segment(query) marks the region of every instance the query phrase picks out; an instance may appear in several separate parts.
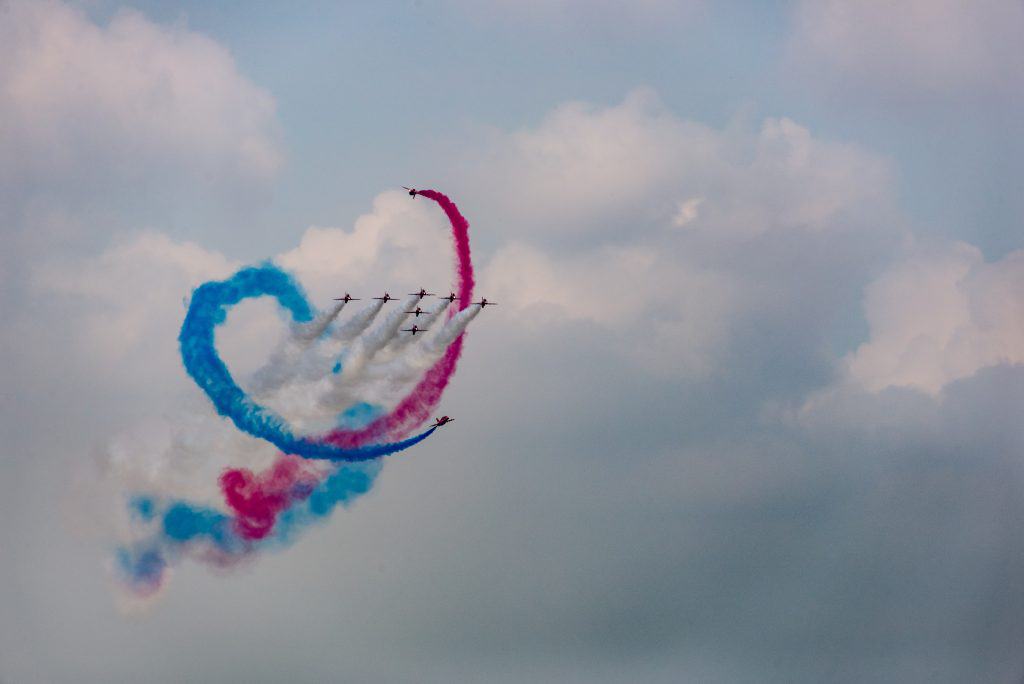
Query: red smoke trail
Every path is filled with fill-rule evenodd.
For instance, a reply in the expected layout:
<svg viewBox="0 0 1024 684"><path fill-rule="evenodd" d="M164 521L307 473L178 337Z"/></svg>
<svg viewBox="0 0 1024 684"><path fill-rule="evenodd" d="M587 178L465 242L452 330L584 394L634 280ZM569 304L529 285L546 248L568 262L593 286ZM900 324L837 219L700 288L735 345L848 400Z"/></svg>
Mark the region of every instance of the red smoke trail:
<svg viewBox="0 0 1024 684"><path fill-rule="evenodd" d="M258 474L246 469L230 469L222 472L220 483L226 502L235 514L234 524L236 532L244 539L257 540L270 535L279 514L296 502L307 498L319 482L319 477L306 460L296 456L282 455L272 467ZM325 436L321 441L343 448L354 448L384 439L395 440L406 436L428 418L440 399L456 367L463 346L463 335L459 335L450 345L441 359L431 367L410 393L389 413L356 430L337 429ZM469 243L469 224L452 201L442 193L432 190L420 190L417 194L435 201L445 212L451 224L456 260L459 306L449 308L448 318L467 307L472 299L474 276Z"/></svg>
<svg viewBox="0 0 1024 684"><path fill-rule="evenodd" d="M324 437L323 442L343 448L353 448L385 438L392 440L401 439L426 420L438 403L456 367L462 349L463 335L459 335L448 348L445 354L424 376L411 392L390 412L358 430L335 430ZM416 194L434 201L445 211L451 225L457 265L459 308L449 308L449 319L471 303L474 279L469 242L469 224L459 211L457 206L446 195L434 190L419 190Z"/></svg>
<svg viewBox="0 0 1024 684"><path fill-rule="evenodd" d="M235 512L234 527L240 537L250 540L257 540L265 537L273 530L278 514L296 502L308 497L319 482L319 477L307 460L297 456L281 455L271 467L257 475L247 469L228 469L222 473L219 482L227 504Z"/></svg>

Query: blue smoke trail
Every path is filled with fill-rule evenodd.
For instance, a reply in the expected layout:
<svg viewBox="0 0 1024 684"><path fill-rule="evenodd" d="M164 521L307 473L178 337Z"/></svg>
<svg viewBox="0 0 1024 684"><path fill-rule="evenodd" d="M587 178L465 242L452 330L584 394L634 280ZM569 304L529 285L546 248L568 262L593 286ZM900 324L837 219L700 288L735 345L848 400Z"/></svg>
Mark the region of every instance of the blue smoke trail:
<svg viewBox="0 0 1024 684"><path fill-rule="evenodd" d="M140 494L131 497L128 502L129 510L136 521L151 528L151 534L146 539L118 548L115 554L116 567L122 580L139 595L154 593L163 583L167 569L183 556L203 550L212 551L207 557L221 564L230 564L263 550L287 547L294 543L305 529L328 518L338 506L346 506L371 490L383 466L379 459L360 463L340 464L304 499L298 500L279 515L271 535L255 540L244 538L237 533L231 516L219 510L181 500L162 500L152 495ZM339 416L339 425L351 429L362 427L383 413L382 407L359 402Z"/></svg>
<svg viewBox="0 0 1024 684"><path fill-rule="evenodd" d="M179 337L182 359L187 372L209 397L220 415L230 418L239 429L273 444L286 454L295 454L306 458L353 462L365 461L409 448L432 434L433 429L402 441L346 449L294 435L283 418L254 401L237 385L215 348L215 328L225 322L228 310L245 299L268 295L274 297L297 324L312 321L313 311L303 291L293 278L269 262L259 266L243 268L227 280L206 282L194 291Z"/></svg>

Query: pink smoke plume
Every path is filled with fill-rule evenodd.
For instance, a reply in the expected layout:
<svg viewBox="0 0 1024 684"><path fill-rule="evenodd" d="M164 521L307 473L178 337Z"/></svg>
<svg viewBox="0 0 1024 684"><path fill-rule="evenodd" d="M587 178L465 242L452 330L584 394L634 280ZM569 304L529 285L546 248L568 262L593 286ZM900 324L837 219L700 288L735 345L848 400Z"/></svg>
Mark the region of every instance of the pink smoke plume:
<svg viewBox="0 0 1024 684"><path fill-rule="evenodd" d="M223 472L219 481L226 502L235 514L233 525L236 533L243 539L256 540L264 538L272 531L278 515L296 502L308 498L319 483L320 478L308 460L297 456L281 455L271 467L257 474L247 469L228 469Z"/></svg>
<svg viewBox="0 0 1024 684"><path fill-rule="evenodd" d="M324 442L342 448L353 448L383 439L396 440L406 436L429 417L439 401L455 369L462 350L464 333L454 340L444 355L424 376L408 395L391 411L358 430L337 429L325 436ZM449 318L468 306L472 299L474 276L469 241L469 224L459 211L455 203L442 193L434 190L418 190L415 194L435 201L444 210L450 222L455 250L457 273L457 284L459 307L449 309Z"/></svg>

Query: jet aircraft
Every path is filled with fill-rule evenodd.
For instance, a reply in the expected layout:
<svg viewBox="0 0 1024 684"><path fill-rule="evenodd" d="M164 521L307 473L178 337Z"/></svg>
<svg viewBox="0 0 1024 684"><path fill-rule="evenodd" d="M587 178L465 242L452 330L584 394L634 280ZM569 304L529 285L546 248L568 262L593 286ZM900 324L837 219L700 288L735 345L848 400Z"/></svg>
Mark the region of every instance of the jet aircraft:
<svg viewBox="0 0 1024 684"><path fill-rule="evenodd" d="M454 419L446 415L439 418L436 418L435 423L430 426L435 428L442 426L446 424L454 421Z"/></svg>
<svg viewBox="0 0 1024 684"><path fill-rule="evenodd" d="M389 293L385 292L384 296L382 297L375 297L372 299L376 300L380 300L386 303L389 301L395 300L396 298L391 296Z"/></svg>
<svg viewBox="0 0 1024 684"><path fill-rule="evenodd" d="M413 188L410 188L406 186L402 186L403 188L407 190L409 195L413 197L415 200L415 198L419 191Z"/></svg>
<svg viewBox="0 0 1024 684"><path fill-rule="evenodd" d="M351 301L359 301L359 298L353 298L350 294L346 292L344 297L338 298L334 298L334 301L341 301L347 303Z"/></svg>
<svg viewBox="0 0 1024 684"><path fill-rule="evenodd" d="M404 332L410 332L414 337L418 333L422 333L427 331L427 329L418 328L418 326L414 324L411 329L403 329Z"/></svg>
<svg viewBox="0 0 1024 684"><path fill-rule="evenodd" d="M489 305L497 305L497 303L489 301L485 298L481 298L483 299L479 302L473 302L470 304L479 305L483 308Z"/></svg>
<svg viewBox="0 0 1024 684"><path fill-rule="evenodd" d="M415 310L411 311L407 311L404 313L416 315L414 316L418 318L418 316L422 314L426 314L431 313L427 311L423 311L420 307L417 306Z"/></svg>

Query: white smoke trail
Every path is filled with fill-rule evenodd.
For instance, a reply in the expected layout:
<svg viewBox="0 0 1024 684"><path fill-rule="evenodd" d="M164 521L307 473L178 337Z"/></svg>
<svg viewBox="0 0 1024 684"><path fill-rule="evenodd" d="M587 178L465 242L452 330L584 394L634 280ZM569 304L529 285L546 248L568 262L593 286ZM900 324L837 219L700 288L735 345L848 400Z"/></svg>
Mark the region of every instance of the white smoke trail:
<svg viewBox="0 0 1024 684"><path fill-rule="evenodd" d="M428 369L442 357L448 347L466 328L482 309L479 305L473 305L455 315L434 335L424 335L422 340L413 338L412 333L402 333L408 340L404 354L390 359L364 365L358 375L354 375L348 380L338 376L315 388L321 392L316 398L317 408L313 410L326 415L331 415L356 401L370 401L384 405L392 405Z"/></svg>
<svg viewBox="0 0 1024 684"><path fill-rule="evenodd" d="M463 333L471 321L483 310L479 305L473 305L459 312L443 325L439 331L410 346L405 354L386 363L379 364L372 369L374 379L391 377L404 382L417 376L436 362L456 338ZM407 333L408 339L407 345L413 341L413 336Z"/></svg>
<svg viewBox="0 0 1024 684"><path fill-rule="evenodd" d="M293 324L292 329L291 339L307 346L321 336L344 308L347 302L340 301L330 308L321 313L311 322L302 324Z"/></svg>
<svg viewBox="0 0 1024 684"><path fill-rule="evenodd" d="M277 345L266 364L254 373L249 384L249 392L257 396L261 395L280 387L291 380L300 369L299 359L310 346L320 338L345 307L346 302L342 301L321 313L312 322L301 324L293 324L290 329L290 334Z"/></svg>
<svg viewBox="0 0 1024 684"><path fill-rule="evenodd" d="M343 325L336 327L332 335L332 339L341 342L348 342L362 334L373 321L386 303L382 300L376 300L374 303L366 307Z"/></svg>
<svg viewBox="0 0 1024 684"><path fill-rule="evenodd" d="M429 330L438 319L447 309L452 302L447 299L441 299L435 309L427 314L417 325L423 330ZM389 358L398 353L417 338L410 334L396 336L385 349Z"/></svg>
<svg viewBox="0 0 1024 684"><path fill-rule="evenodd" d="M318 316L312 323L292 325L290 334L278 344L265 365L254 374L245 388L256 398L264 398L297 378L301 378L310 381L320 376L323 364L331 365L326 357L337 357L344 347L344 342L356 338L366 330L383 308L384 301L377 300L360 311L346 322L333 328L330 336L325 340L321 339L347 303L341 302ZM319 340L321 345L312 345Z"/></svg>
<svg viewBox="0 0 1024 684"><path fill-rule="evenodd" d="M384 305L376 301L341 326L363 331L338 351L337 329L329 328L344 304L340 302L297 331L293 328L280 343L268 362L244 384L255 399L283 417L298 434L317 434L337 426L339 414L361 401L390 408L418 381L481 311L476 304L462 311L424 336L399 331L415 299L405 301L374 329L366 331ZM205 402L197 398L196 406L181 414L143 424L114 438L102 456L107 473L122 484L123 490L153 492L217 505L220 498L216 482L221 469L231 466L260 470L273 462L278 452L271 444L238 431L228 419L211 414ZM438 322L449 304L443 300L426 320ZM339 358L357 366L354 370L333 372Z"/></svg>
<svg viewBox="0 0 1024 684"><path fill-rule="evenodd" d="M376 354L398 334L399 330L409 315L407 311L420 299L415 295L402 300L398 308L390 312L383 322L364 335L355 340L352 346L341 356L342 370L335 379L335 383L349 383L354 381Z"/></svg>

